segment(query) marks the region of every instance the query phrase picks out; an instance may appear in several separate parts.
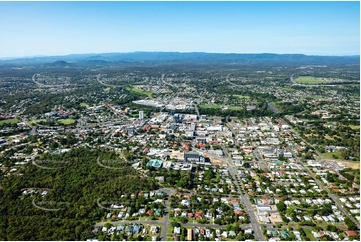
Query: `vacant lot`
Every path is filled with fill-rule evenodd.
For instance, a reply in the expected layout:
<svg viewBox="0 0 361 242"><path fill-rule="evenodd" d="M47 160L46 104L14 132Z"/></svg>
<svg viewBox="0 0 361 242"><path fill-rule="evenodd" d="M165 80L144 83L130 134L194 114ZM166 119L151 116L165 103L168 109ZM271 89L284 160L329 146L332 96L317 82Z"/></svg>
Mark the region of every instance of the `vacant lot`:
<svg viewBox="0 0 361 242"><path fill-rule="evenodd" d="M312 84L310 85L318 84L322 84L327 83L327 80L323 78L317 78L309 76L301 76L299 77L295 79L294 78L294 82L301 84Z"/></svg>
<svg viewBox="0 0 361 242"><path fill-rule="evenodd" d="M347 167L353 169L360 169L360 162L358 161L349 161L341 160L340 162L346 166Z"/></svg>
<svg viewBox="0 0 361 242"><path fill-rule="evenodd" d="M0 125L5 124L5 123L8 124L15 124L20 122L21 121L16 118L14 118L12 119L0 120Z"/></svg>

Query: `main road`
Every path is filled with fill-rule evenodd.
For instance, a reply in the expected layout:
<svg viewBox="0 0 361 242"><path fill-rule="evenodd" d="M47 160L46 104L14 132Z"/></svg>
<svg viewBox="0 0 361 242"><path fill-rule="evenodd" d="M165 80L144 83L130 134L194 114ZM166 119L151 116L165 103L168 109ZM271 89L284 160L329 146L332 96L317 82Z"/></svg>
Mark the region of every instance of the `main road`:
<svg viewBox="0 0 361 242"><path fill-rule="evenodd" d="M245 206L250 219L251 224L254 231L254 235L256 240L261 241L265 241L265 238L262 233L260 226L257 219L253 208L250 202L249 196L245 193L244 192L243 196L238 181L239 180L243 188L244 186L243 182L240 178L237 170L228 154L228 153L224 147L222 147L226 156L227 156L226 160L228 165L229 170L234 180L238 190L239 196Z"/></svg>

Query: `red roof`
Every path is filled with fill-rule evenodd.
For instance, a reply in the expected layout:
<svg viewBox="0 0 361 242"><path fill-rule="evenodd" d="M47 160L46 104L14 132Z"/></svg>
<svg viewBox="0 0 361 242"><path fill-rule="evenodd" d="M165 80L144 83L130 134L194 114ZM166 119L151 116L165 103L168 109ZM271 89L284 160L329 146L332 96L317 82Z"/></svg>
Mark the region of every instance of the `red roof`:
<svg viewBox="0 0 361 242"><path fill-rule="evenodd" d="M357 235L355 231L346 231L346 234L349 236L356 236Z"/></svg>
<svg viewBox="0 0 361 242"><path fill-rule="evenodd" d="M195 212L194 215L194 217L198 218L202 218L203 214L202 212Z"/></svg>
<svg viewBox="0 0 361 242"><path fill-rule="evenodd" d="M242 215L244 213L242 211L238 210L234 210L234 213L237 215Z"/></svg>

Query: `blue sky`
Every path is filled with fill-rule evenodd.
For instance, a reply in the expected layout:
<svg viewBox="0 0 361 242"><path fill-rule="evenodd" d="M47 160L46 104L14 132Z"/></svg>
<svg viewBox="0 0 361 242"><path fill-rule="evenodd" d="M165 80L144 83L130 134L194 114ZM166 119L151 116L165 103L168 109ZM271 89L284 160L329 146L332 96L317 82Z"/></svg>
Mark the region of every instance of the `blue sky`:
<svg viewBox="0 0 361 242"><path fill-rule="evenodd" d="M230 53L298 53L312 55L360 55L360 2L354 2L0 2L0 57L13 57L43 55L62 55L78 53L92 53L146 51L164 51Z"/></svg>

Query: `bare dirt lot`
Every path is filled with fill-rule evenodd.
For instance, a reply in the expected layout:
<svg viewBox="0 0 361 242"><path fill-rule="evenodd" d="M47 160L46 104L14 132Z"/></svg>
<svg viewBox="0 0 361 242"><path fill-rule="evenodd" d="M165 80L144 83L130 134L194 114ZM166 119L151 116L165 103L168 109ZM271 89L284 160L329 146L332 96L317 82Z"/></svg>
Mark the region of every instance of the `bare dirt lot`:
<svg viewBox="0 0 361 242"><path fill-rule="evenodd" d="M269 218L273 224L280 222L284 222L283 221L280 215L278 214L271 214L269 217Z"/></svg>

